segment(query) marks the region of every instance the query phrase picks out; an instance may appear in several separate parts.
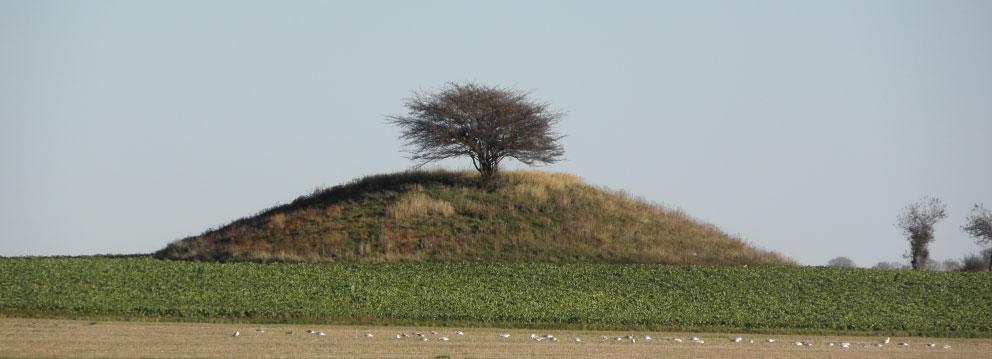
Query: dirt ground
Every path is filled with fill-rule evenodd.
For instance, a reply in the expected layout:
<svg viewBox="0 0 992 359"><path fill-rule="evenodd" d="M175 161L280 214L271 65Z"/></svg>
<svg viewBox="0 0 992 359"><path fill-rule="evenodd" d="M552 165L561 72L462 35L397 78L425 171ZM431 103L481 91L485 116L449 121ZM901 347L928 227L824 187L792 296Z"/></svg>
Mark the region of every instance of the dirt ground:
<svg viewBox="0 0 992 359"><path fill-rule="evenodd" d="M766 335L738 335L719 333L680 333L463 328L303 325L264 325L97 321L0 318L0 357L303 357L432 358L520 358L524 357L613 358L949 358L992 358L992 339L958 339L911 337L893 337L888 345L876 346L884 337ZM556 336L557 341L532 339L531 334ZM796 346L794 341L809 341L813 346ZM306 333L308 329L327 334L323 336ZM691 343L692 336L699 337L704 343ZM851 344L846 350L838 345L845 341ZM421 332L429 341L424 341L414 332ZM731 341L738 336L742 338L740 344ZM402 332L410 336L396 339ZM934 343L936 348L927 348L927 343ZM635 342L622 337L635 336ZM504 333L510 334L510 338L501 338Z"/></svg>

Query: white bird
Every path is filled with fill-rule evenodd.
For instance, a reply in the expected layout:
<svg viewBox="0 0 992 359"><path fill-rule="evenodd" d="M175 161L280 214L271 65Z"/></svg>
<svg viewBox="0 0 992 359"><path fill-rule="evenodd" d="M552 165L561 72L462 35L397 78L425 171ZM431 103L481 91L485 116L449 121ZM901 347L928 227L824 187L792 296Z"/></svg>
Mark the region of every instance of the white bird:
<svg viewBox="0 0 992 359"><path fill-rule="evenodd" d="M634 338L630 338L630 340L632 343L636 343L636 339Z"/></svg>
<svg viewBox="0 0 992 359"><path fill-rule="evenodd" d="M943 349L950 349L951 347L950 345L946 345L946 343L943 347Z"/></svg>
<svg viewBox="0 0 992 359"><path fill-rule="evenodd" d="M615 337L614 340L616 341L620 341L624 339L620 337L619 337Z"/></svg>
<svg viewBox="0 0 992 359"><path fill-rule="evenodd" d="M767 341L765 342L772 343L773 343L777 340L770 338L765 340Z"/></svg>
<svg viewBox="0 0 992 359"><path fill-rule="evenodd" d="M674 341L678 343L682 343L683 341L683 340L679 338L675 338Z"/></svg>
<svg viewBox="0 0 992 359"><path fill-rule="evenodd" d="M430 340L426 337L423 337L422 336L421 341L426 342Z"/></svg>
<svg viewBox="0 0 992 359"><path fill-rule="evenodd" d="M927 346L929 348L935 348L936 346L936 344L932 343L928 343Z"/></svg>
<svg viewBox="0 0 992 359"><path fill-rule="evenodd" d="M577 337L575 337L574 340L576 342L582 342L581 338Z"/></svg>
<svg viewBox="0 0 992 359"><path fill-rule="evenodd" d="M464 332L460 331L456 331L456 334L462 336L464 336Z"/></svg>
<svg viewBox="0 0 992 359"><path fill-rule="evenodd" d="M374 337L373 336L373 334L371 333L365 333L364 336L368 338Z"/></svg>
<svg viewBox="0 0 992 359"><path fill-rule="evenodd" d="M321 336L326 336L326 333L325 333L321 331L316 333L318 334L316 335Z"/></svg>
<svg viewBox="0 0 992 359"><path fill-rule="evenodd" d="M439 340L444 341L449 341L449 338L447 337L440 337Z"/></svg>
<svg viewBox="0 0 992 359"><path fill-rule="evenodd" d="M902 342L897 344L900 346L908 346L909 344L905 342Z"/></svg>
<svg viewBox="0 0 992 359"><path fill-rule="evenodd" d="M695 342L699 344L703 344L706 342L703 340L699 340Z"/></svg>
<svg viewBox="0 0 992 359"><path fill-rule="evenodd" d="M697 337L692 337L691 340L694 341L698 341L701 340Z"/></svg>
<svg viewBox="0 0 992 359"><path fill-rule="evenodd" d="M802 342L796 341L792 343L796 346L802 346L803 344Z"/></svg>
<svg viewBox="0 0 992 359"><path fill-rule="evenodd" d="M395 339L400 339L403 337L399 334L398 333L395 337Z"/></svg>
<svg viewBox="0 0 992 359"><path fill-rule="evenodd" d="M645 340L652 340L652 338L650 336L646 335L642 338Z"/></svg>
<svg viewBox="0 0 992 359"><path fill-rule="evenodd" d="M814 345L810 342L808 341L804 341L806 342L803 342L803 345L808 347L812 347Z"/></svg>
<svg viewBox="0 0 992 359"><path fill-rule="evenodd" d="M839 344L841 345L840 346L845 349L850 347L850 343L848 342L843 342Z"/></svg>
<svg viewBox="0 0 992 359"><path fill-rule="evenodd" d="M876 344L875 345L875 346L880 348L884 346L884 344L882 343L878 343Z"/></svg>
<svg viewBox="0 0 992 359"><path fill-rule="evenodd" d="M891 338L890 337L886 337L882 342L884 344L889 344L891 340Z"/></svg>
<svg viewBox="0 0 992 359"><path fill-rule="evenodd" d="M738 337L735 338L731 340L736 343L740 343L743 339L744 338Z"/></svg>
<svg viewBox="0 0 992 359"><path fill-rule="evenodd" d="M504 338L509 338L510 336L510 334L508 333L502 333L501 332L500 337L506 339Z"/></svg>
<svg viewBox="0 0 992 359"><path fill-rule="evenodd" d="M826 345L829 347L833 347L835 344L832 342L831 342Z"/></svg>
<svg viewBox="0 0 992 359"><path fill-rule="evenodd" d="M265 329L257 329L256 331L260 333L265 333Z"/></svg>
<svg viewBox="0 0 992 359"><path fill-rule="evenodd" d="M236 337L240 336L240 332L239 331L235 331L232 335L232 336Z"/></svg>
<svg viewBox="0 0 992 359"><path fill-rule="evenodd" d="M753 339L749 339L749 343L752 344L754 344L754 340Z"/></svg>

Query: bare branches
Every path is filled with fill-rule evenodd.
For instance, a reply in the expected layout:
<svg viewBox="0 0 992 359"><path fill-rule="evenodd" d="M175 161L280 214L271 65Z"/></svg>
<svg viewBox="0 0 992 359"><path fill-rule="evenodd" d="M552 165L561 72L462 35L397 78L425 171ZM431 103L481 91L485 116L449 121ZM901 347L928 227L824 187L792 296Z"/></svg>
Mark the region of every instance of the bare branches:
<svg viewBox="0 0 992 359"><path fill-rule="evenodd" d="M541 163L549 164L559 161L565 152L558 142L562 137L552 131L552 127L563 117L563 113L552 110L549 104L532 101L525 92L505 88L485 86L471 83L461 84L452 83L436 93L416 93L406 101L407 115L388 116L388 121L402 128L403 132L400 137L411 149L411 159L417 162L417 166L448 158L469 156L474 166L486 180L496 174L501 161L506 158L512 158L529 165Z"/></svg>
<svg viewBox="0 0 992 359"><path fill-rule="evenodd" d="M976 243L981 244L992 245L992 211L985 209L983 205L975 204L963 230L970 235L976 238Z"/></svg>
<svg viewBox="0 0 992 359"><path fill-rule="evenodd" d="M933 230L935 224L942 219L946 218L946 206L937 198L926 196L916 202L905 207L898 219L897 226L903 229L911 246L910 256L912 261L912 265L914 269L921 270L925 268L929 255L928 244L934 240Z"/></svg>
<svg viewBox="0 0 992 359"><path fill-rule="evenodd" d="M966 225L962 227L963 231L976 238L976 244L988 246L981 252L983 260L987 260L987 269L992 272L992 211L985 209L983 205L979 204L975 204L970 215L966 221Z"/></svg>

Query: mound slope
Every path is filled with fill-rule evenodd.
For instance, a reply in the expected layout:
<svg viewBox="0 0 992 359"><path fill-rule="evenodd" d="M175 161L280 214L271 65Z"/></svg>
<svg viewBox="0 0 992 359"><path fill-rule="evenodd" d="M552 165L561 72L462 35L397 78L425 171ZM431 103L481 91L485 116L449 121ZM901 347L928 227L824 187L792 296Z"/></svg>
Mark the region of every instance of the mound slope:
<svg viewBox="0 0 992 359"><path fill-rule="evenodd" d="M344 185L322 190L199 235L173 242L155 254L158 258L236 261L508 261L693 264L722 265L761 264L793 264L790 260L772 252L756 249L708 224L698 222L684 213L642 201L624 193L593 187L568 174L533 171L509 171L503 174L498 185L481 189L473 172L415 171L365 177Z"/></svg>

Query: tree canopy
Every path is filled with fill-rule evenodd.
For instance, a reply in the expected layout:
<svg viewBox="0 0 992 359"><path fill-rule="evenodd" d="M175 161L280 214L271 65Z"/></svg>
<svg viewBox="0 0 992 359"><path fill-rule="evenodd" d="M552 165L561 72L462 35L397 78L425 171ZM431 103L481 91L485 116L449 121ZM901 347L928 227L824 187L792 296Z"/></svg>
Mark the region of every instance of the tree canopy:
<svg viewBox="0 0 992 359"><path fill-rule="evenodd" d="M927 262L929 258L929 243L934 240L934 225L946 217L946 206L937 198L927 196L905 207L898 219L897 226L901 228L907 236L907 239L910 243L910 257L913 268L919 270L927 269Z"/></svg>
<svg viewBox="0 0 992 359"><path fill-rule="evenodd" d="M512 89L468 83L464 84L451 83L438 91L429 93L416 93L406 101L407 115L389 115L388 120L402 129L401 139L405 141L418 167L434 161L463 156L471 158L474 167L486 181L497 174L501 161L510 157L528 165L555 163L565 154L563 148L558 142L563 136L556 134L551 128L563 117L563 113L552 110L549 104L532 100L526 92Z"/></svg>

